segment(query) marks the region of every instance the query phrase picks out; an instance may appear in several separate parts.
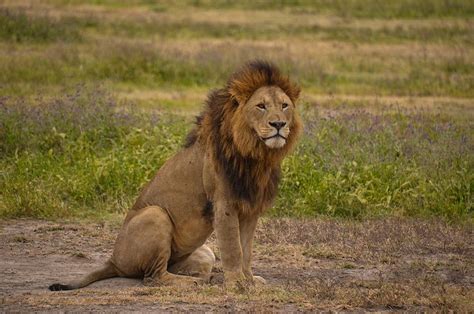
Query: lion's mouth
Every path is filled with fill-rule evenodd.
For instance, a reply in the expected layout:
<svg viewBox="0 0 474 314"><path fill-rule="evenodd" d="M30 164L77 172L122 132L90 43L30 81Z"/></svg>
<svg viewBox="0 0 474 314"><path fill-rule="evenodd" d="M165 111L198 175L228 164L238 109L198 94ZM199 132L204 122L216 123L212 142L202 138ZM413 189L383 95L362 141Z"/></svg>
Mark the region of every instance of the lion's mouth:
<svg viewBox="0 0 474 314"><path fill-rule="evenodd" d="M261 137L262 142L267 146L270 148L280 148L282 147L286 144L287 140L288 139L279 133L276 134L268 137Z"/></svg>
<svg viewBox="0 0 474 314"><path fill-rule="evenodd" d="M284 139L285 140L286 140L288 139L279 133L276 134L268 137L262 137L260 138L264 141L274 138L280 137Z"/></svg>

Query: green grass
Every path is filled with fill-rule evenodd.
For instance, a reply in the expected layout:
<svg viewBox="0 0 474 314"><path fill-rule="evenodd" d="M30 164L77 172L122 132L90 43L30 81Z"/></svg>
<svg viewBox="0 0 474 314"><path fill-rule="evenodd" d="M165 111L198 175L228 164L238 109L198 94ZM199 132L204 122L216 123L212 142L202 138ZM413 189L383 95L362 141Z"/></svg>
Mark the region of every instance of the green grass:
<svg viewBox="0 0 474 314"><path fill-rule="evenodd" d="M132 5L137 5L146 7L153 11L160 12L170 10L176 6L209 9L218 9L222 10L231 9L260 10L287 10L295 12L308 12L335 15L342 17L369 18L418 18L441 17L472 17L474 14L474 6L472 2L467 0L386 0L301 0L252 1L250 0L239 1L217 0L188 0L176 2L168 0L158 2L145 0L135 1L134 0L128 1L94 0L83 1L73 0L55 0L50 2L58 4L63 4L76 5L85 3L104 6L112 8L125 8Z"/></svg>
<svg viewBox="0 0 474 314"><path fill-rule="evenodd" d="M322 215L352 218L362 218L378 216L440 216L452 220L471 218L474 208L471 194L474 182L474 160L472 152L472 123L423 112L392 112L373 114L362 110L351 110L336 116L324 117L309 107L303 110L306 124L304 137L297 150L284 163L281 190L275 206L268 214L280 216L313 216ZM145 113L132 109L120 109L113 98L99 91L84 89L73 94L32 104L14 100L2 100L0 124L1 180L0 217L32 217L45 218L101 216L109 213L126 211L137 196L140 188L167 159L178 150L191 123L186 119L167 114Z"/></svg>
<svg viewBox="0 0 474 314"><path fill-rule="evenodd" d="M455 122L451 118L426 112L412 112L404 111L373 114L362 110L353 109L333 117L320 117L317 112L308 112L306 116L306 133L296 153L286 160L284 164L285 174L280 197L272 211L273 215L315 215L319 214L357 218L371 216L393 215L398 216L424 216L435 215L451 219L457 217L472 217L474 204L471 193L474 187L474 158L472 158L472 123L459 120Z"/></svg>
<svg viewBox="0 0 474 314"><path fill-rule="evenodd" d="M323 94L377 95L474 97L473 68L472 4L468 1L335 1L317 1L275 2L254 12L245 9L261 5L257 2L248 2L245 7L239 2L226 2L190 1L186 6L167 1L159 3L163 10L156 10L154 3L138 1L118 4L107 1L90 1L91 6L84 8L75 1L52 1L39 5L31 4L31 9L5 6L0 9L0 83L3 95L29 95L46 92L53 94L63 87L69 87L86 82L107 83L112 89L127 85L133 88L212 88L224 81L235 68L249 59L264 58L272 60L301 82L306 91ZM396 20L396 18L412 18L409 20ZM345 10L351 14L342 14L340 10ZM418 12L412 16L406 12ZM278 10L282 5L286 10Z"/></svg>
<svg viewBox="0 0 474 314"><path fill-rule="evenodd" d="M1 173L0 188L2 192L0 203L0 217L27 217L50 218L81 216L100 216L108 212L120 212L129 206L137 194L140 187L180 145L184 129L182 119L161 116L154 114L146 115L135 112L119 110L112 99L100 91L83 91L64 97L41 102L35 105L21 102L1 103L0 133Z"/></svg>
<svg viewBox="0 0 474 314"><path fill-rule="evenodd" d="M380 0L318 0L274 1L270 3L249 0L245 1L230 2L225 0L219 1L205 1L192 1L198 6L203 5L216 6L214 7L234 5L242 8L251 9L267 9L270 7L276 9L287 8L287 9L307 11L329 14L334 14L343 17L376 18L414 18L464 16L472 16L474 13L474 6L470 1L442 0L435 0L431 1L419 0L390 0L386 1Z"/></svg>
<svg viewBox="0 0 474 314"><path fill-rule="evenodd" d="M212 21L168 21L156 17L148 21L138 22L134 20L112 21L102 23L99 27L100 31L110 36L119 36L144 38L154 36L161 38L223 38L268 40L278 38L290 38L294 36L310 37L314 40L329 40L346 41L356 43L399 43L416 41L465 44L472 45L474 41L468 32L471 28L467 22L456 25L430 26L399 26L392 28L384 27L377 29L366 27L360 27L346 26L342 24L336 25L320 25L316 17L306 25L257 22L247 25L242 25L237 22L221 23L216 23ZM294 19L306 18L295 14Z"/></svg>
<svg viewBox="0 0 474 314"><path fill-rule="evenodd" d="M296 151L283 164L284 175L279 196L269 216L331 216L353 218L381 216L438 216L453 220L472 219L473 151L472 101L474 94L473 2L465 0L364 0L230 1L162 1L52 0L19 4L9 2L0 6L0 217L95 217L127 210L143 185L169 156L178 150L187 130L191 127L191 113L195 113L208 90L222 86L230 74L246 60L261 58L272 60L303 87L302 109L306 125L304 136ZM76 92L76 86L102 86L101 90L85 87ZM410 110L412 104L421 105L425 110ZM133 110L124 99L139 104ZM393 107L401 100L404 109Z"/></svg>
<svg viewBox="0 0 474 314"><path fill-rule="evenodd" d="M76 44L67 46L59 45L43 52L44 48L30 47L6 55L0 62L0 83L4 88L4 93L22 95L32 88L39 90L47 89L53 86L67 85L73 86L86 81L108 82L113 85L126 84L133 87L160 88L186 88L195 87L214 88L226 80L233 70L249 59L260 57L269 59L280 65L284 71L297 78L305 89L318 93L325 93L369 95L376 91L380 95L396 95L474 97L474 82L471 76L474 65L465 53L445 58L421 58L415 57L398 59L378 53L369 57L356 53L349 59L344 55L329 55L316 59L304 59L293 60L285 50L275 54L270 48L247 46L236 48L220 45L207 48L205 54L174 55L156 45L132 42L114 43L98 43L94 47L82 46Z"/></svg>
<svg viewBox="0 0 474 314"><path fill-rule="evenodd" d="M88 25L87 20L82 20L71 18L56 19L46 16L28 16L25 12L17 10L11 10L0 7L0 39L18 43L32 42L37 43L41 43L59 41L77 41L81 39L79 27Z"/></svg>

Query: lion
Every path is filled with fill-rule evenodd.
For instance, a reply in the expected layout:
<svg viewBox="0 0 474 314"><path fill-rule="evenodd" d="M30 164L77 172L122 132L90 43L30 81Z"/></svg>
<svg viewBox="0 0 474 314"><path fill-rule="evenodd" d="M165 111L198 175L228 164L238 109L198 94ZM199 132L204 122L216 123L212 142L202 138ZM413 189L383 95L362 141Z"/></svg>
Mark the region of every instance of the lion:
<svg viewBox="0 0 474 314"><path fill-rule="evenodd" d="M52 291L82 288L96 281L117 276L124 277L142 278L145 285L191 285L208 282L215 259L215 255L205 242L215 230L222 263L225 288L264 282L263 278L253 275L251 267L253 238L259 216L270 206L276 195L281 172L280 165L284 157L292 150L302 129L302 123L295 105L301 89L279 70L275 65L265 61L257 60L246 64L231 76L224 88L209 92L204 111L197 119L195 128L189 133L182 149L162 166L152 180L144 187L135 203L129 211L119 232L112 255L102 267L78 280L64 284L56 283L48 287Z"/></svg>

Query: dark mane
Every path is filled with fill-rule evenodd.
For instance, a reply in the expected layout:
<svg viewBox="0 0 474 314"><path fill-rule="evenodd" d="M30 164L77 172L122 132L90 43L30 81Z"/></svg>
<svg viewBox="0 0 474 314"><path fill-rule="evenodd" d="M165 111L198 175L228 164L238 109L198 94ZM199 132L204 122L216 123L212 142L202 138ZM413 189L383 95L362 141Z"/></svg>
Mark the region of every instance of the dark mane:
<svg viewBox="0 0 474 314"><path fill-rule="evenodd" d="M232 75L224 88L212 91L208 95L204 112L196 120L196 127L188 135L185 147L189 147L198 141L204 145L211 145L214 159L219 169L224 173L233 195L236 200L244 201L252 208L256 207L260 208L270 204L276 195L280 177L280 163L283 158L293 146L300 129L299 118L294 121L293 129L288 139L288 144L282 149L269 149L260 141L256 140L254 134L242 134L242 137L247 136L253 140L253 146L248 148L249 153L239 150L236 144L239 138L233 138L231 119L239 105L244 105L257 89L263 86L279 86L289 97L295 103L299 95L299 88L282 75L276 66L266 61L255 61L247 64Z"/></svg>
<svg viewBox="0 0 474 314"><path fill-rule="evenodd" d="M200 127L202 119L203 119L202 115L198 116L196 118L195 125L196 123L196 128L193 128L187 135L183 146L184 148L188 148L192 146L197 140L198 138L198 134L197 129Z"/></svg>

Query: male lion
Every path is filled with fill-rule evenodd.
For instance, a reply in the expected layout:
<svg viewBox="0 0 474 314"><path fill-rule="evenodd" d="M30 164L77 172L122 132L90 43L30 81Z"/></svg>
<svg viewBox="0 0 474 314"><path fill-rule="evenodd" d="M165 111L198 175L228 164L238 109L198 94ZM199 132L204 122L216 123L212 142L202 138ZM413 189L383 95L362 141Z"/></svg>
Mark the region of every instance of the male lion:
<svg viewBox="0 0 474 314"><path fill-rule="evenodd" d="M191 284L205 281L210 275L215 259L214 253L204 244L215 228L223 266L225 284L228 288L264 280L253 275L251 269L252 243L258 217L272 202L276 195L280 174L280 164L285 155L292 149L301 130L301 122L294 106L301 90L285 76L272 64L262 61L255 61L245 65L241 70L233 74L223 89L213 91L209 94L204 112L197 118L196 126L189 134L184 148L164 164L150 183L144 187L138 199L129 212L119 233L112 256L103 267L78 280L65 284L53 284L48 288L54 291L80 288L102 279L119 276L143 278L146 285Z"/></svg>

